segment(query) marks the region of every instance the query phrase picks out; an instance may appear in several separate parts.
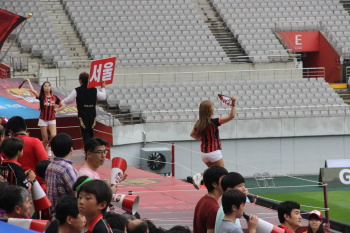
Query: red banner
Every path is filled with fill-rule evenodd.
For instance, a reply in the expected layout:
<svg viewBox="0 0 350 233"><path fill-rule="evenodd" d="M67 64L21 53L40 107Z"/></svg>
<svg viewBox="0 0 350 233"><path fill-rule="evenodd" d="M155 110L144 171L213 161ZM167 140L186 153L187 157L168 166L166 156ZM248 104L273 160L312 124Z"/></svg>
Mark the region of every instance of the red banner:
<svg viewBox="0 0 350 233"><path fill-rule="evenodd" d="M7 38L16 27L26 20L26 18L24 17L5 10L4 9L0 9L0 51L2 47Z"/></svg>
<svg viewBox="0 0 350 233"><path fill-rule="evenodd" d="M97 87L97 86L101 86L101 84L104 80L107 84L112 84L113 82L114 72L116 64L116 57L111 57L111 58L96 60L91 62L90 69L90 76L88 84L88 88Z"/></svg>
<svg viewBox="0 0 350 233"><path fill-rule="evenodd" d="M0 79L9 78L11 78L11 67L6 65L2 63L0 63Z"/></svg>
<svg viewBox="0 0 350 233"><path fill-rule="evenodd" d="M292 32L278 32L280 36L287 46L290 49L294 52L315 52L319 51L319 31L294 31Z"/></svg>

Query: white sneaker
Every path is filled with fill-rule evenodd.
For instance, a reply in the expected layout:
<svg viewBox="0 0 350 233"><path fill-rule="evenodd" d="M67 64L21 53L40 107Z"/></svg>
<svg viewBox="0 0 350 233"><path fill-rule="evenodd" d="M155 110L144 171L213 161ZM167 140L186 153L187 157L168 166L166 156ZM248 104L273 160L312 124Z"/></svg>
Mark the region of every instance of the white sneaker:
<svg viewBox="0 0 350 233"><path fill-rule="evenodd" d="M203 177L201 173L197 173L193 176L192 181L193 185L198 191L200 186L202 179L203 181Z"/></svg>

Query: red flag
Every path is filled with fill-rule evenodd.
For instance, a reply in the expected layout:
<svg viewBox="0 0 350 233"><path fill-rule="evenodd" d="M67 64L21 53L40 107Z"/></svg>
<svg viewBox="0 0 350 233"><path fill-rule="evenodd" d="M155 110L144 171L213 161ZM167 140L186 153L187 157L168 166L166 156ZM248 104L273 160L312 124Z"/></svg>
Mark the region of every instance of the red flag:
<svg viewBox="0 0 350 233"><path fill-rule="evenodd" d="M1 50L1 49L6 40L13 30L18 26L24 21L27 19L24 17L5 10L0 8L0 52Z"/></svg>

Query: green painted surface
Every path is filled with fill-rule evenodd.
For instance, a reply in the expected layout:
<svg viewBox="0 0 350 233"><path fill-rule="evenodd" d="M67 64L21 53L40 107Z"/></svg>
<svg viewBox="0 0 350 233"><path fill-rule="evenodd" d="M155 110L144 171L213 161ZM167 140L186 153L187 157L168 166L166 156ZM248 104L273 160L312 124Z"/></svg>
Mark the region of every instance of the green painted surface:
<svg viewBox="0 0 350 233"><path fill-rule="evenodd" d="M299 179L288 177L275 177L274 180L276 186L268 188L257 188L257 184L254 178L250 178L246 179L246 186L249 190L250 193L267 198L279 201L291 200L299 202L303 210L310 211L310 210L324 208L324 196L322 187L317 186L318 176L303 176ZM329 214L330 218L336 220L343 222L350 223L350 203L349 199L350 195L350 187L328 187L328 204L330 209ZM296 187L289 187L291 186L298 186ZM322 211L323 215L324 211Z"/></svg>

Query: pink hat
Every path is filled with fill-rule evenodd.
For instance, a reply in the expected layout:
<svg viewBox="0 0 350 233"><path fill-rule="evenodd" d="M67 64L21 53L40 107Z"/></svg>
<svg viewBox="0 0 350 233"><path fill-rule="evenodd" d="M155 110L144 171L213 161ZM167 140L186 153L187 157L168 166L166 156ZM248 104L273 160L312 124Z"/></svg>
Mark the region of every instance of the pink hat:
<svg viewBox="0 0 350 233"><path fill-rule="evenodd" d="M319 218L322 219L322 215L320 211L316 210L314 210L310 212L308 216L310 217L310 215L315 215Z"/></svg>

